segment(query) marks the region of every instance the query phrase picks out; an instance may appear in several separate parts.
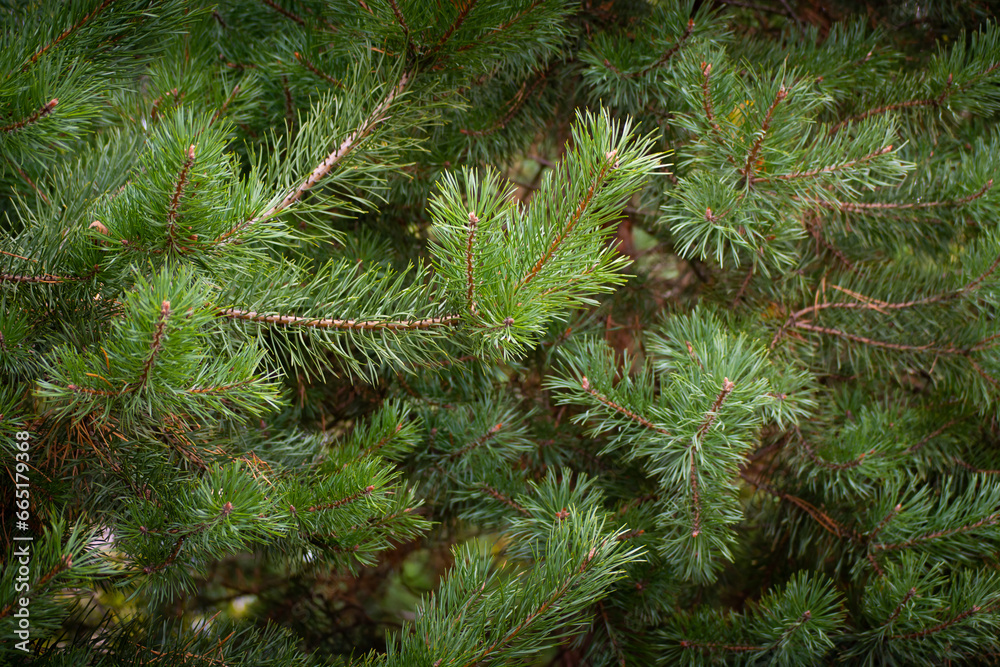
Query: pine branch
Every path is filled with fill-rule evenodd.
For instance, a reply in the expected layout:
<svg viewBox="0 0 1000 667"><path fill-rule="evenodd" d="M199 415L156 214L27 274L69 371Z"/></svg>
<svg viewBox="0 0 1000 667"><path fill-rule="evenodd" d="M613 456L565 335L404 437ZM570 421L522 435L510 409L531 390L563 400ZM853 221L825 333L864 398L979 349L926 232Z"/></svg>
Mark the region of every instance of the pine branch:
<svg viewBox="0 0 1000 667"><path fill-rule="evenodd" d="M452 453L449 457L452 460L458 459L470 451L478 448L485 444L494 438L503 427L503 423L497 423L492 427L483 435L469 443L460 449Z"/></svg>
<svg viewBox="0 0 1000 667"><path fill-rule="evenodd" d="M981 606L975 605L965 611L937 625L911 633L894 635L889 636L893 639L900 639L905 640L920 639L929 635L938 633L982 611Z"/></svg>
<svg viewBox="0 0 1000 667"><path fill-rule="evenodd" d="M584 376L581 381L581 386L583 390L605 405L646 428L667 436L672 437L671 433L657 426L648 420L624 407L617 404L598 392L592 388L588 379Z"/></svg>
<svg viewBox="0 0 1000 667"><path fill-rule="evenodd" d="M462 134L479 138L486 137L504 129L528 100L532 97L542 84L546 81L548 70L540 72L530 85L524 82L509 104L508 112L488 128L483 130L470 130L463 128L459 130Z"/></svg>
<svg viewBox="0 0 1000 667"><path fill-rule="evenodd" d="M306 21L301 17L286 9L273 0L261 0L264 4L268 6L278 13L303 26L306 26Z"/></svg>
<svg viewBox="0 0 1000 667"><path fill-rule="evenodd" d="M403 29L405 34L409 35L410 29L404 17L397 4L396 0L389 0L392 11L398 23Z"/></svg>
<svg viewBox="0 0 1000 667"><path fill-rule="evenodd" d="M349 154L378 124L385 120L388 109L397 96L402 93L409 81L409 75L404 74L398 83L385 98L369 115L355 131L351 132L329 156L315 168L313 172L298 186L286 195L283 200L263 213L222 235L217 241L223 241L241 229L270 218L280 213L297 201L329 173L333 167Z"/></svg>
<svg viewBox="0 0 1000 667"><path fill-rule="evenodd" d="M56 39L42 47L34 53L28 62L22 67L22 71L27 71L31 65L35 64L41 56L56 46L100 14L116 0L105 0L99 6L89 13L85 15L76 23L62 32Z"/></svg>
<svg viewBox="0 0 1000 667"><path fill-rule="evenodd" d="M557 604L577 582L578 577L586 572L592 562L598 547L593 547L579 567L568 576L558 588L523 620L503 637L483 649L474 660L463 663L463 667L473 667L480 664L489 656L502 647L513 641L533 624L537 618L543 614L551 607Z"/></svg>
<svg viewBox="0 0 1000 667"><path fill-rule="evenodd" d="M299 317L288 315L267 315L256 312L231 308L218 311L220 316L242 320L290 326L303 326L317 328L328 328L346 330L417 330L453 326L461 320L461 316L453 315L417 320L376 320L366 321Z"/></svg>
<svg viewBox="0 0 1000 667"><path fill-rule="evenodd" d="M678 643L682 648L701 651L706 654L713 651L720 651L737 653L748 652L766 651L767 647L747 645L738 645L718 643L687 640L682 640Z"/></svg>
<svg viewBox="0 0 1000 667"><path fill-rule="evenodd" d="M51 113L58 103L58 99L54 98L47 103L28 116L19 121L0 127L0 132L8 134L18 131L36 122Z"/></svg>
<svg viewBox="0 0 1000 667"><path fill-rule="evenodd" d="M377 488L373 485L369 485L364 489L356 493L333 502L311 506L306 510L310 512L324 511L341 507L354 502L370 495Z"/></svg>
<svg viewBox="0 0 1000 667"><path fill-rule="evenodd" d="M919 544L930 541L937 540L943 537L962 534L984 527L996 525L1000 522L1000 513L994 513L974 523L951 529L936 531L900 542L887 544L883 543L873 545L873 548L881 551L885 551L907 549Z"/></svg>
<svg viewBox="0 0 1000 667"><path fill-rule="evenodd" d="M761 177L753 176L753 182L766 182L774 180L792 180L800 178L812 178L821 175L835 173L853 168L890 152L894 149L891 144L886 146L860 158L843 163L812 170Z"/></svg>
<svg viewBox="0 0 1000 667"><path fill-rule="evenodd" d="M475 240L476 228L479 219L474 212L469 212L468 215L468 239L466 251L467 271L467 281L468 285L467 298L470 314L476 316L476 304L474 290L475 285L474 280L473 252Z"/></svg>
<svg viewBox="0 0 1000 667"><path fill-rule="evenodd" d="M132 391L138 391L144 388L148 380L150 371L156 359L158 354L162 348L163 338L168 318L171 313L170 306L170 302L166 300L162 302L161 311L156 324L154 334L151 342L149 354L145 362L141 373L137 383Z"/></svg>
<svg viewBox="0 0 1000 667"><path fill-rule="evenodd" d="M916 587L911 587L890 615L882 625L882 627L886 627L895 621L899 616L906 605L917 593Z"/></svg>
<svg viewBox="0 0 1000 667"><path fill-rule="evenodd" d="M833 136L843 127L851 123L861 121L870 117L883 114L892 111L917 107L940 107L950 97L967 89L980 79L990 74L1000 66L999 61L977 75L973 76L964 85L953 87L953 75L949 74L944 88L940 94L934 98L915 99L886 105L872 109L846 119L830 128L828 135Z"/></svg>
<svg viewBox="0 0 1000 667"><path fill-rule="evenodd" d="M176 219L181 198L188 180L188 175L195 159L195 146L193 143L187 151L187 155L176 181L174 190L167 213L168 237L168 242L170 246L177 247Z"/></svg>
<svg viewBox="0 0 1000 667"><path fill-rule="evenodd" d="M845 539L855 542L860 542L858 535L853 531L835 520L806 501L790 494L773 489L748 475L743 471L739 472L740 477L754 486L767 492L779 498L787 501L803 510L826 530L838 538Z"/></svg>
<svg viewBox="0 0 1000 667"><path fill-rule="evenodd" d="M302 65L317 76L340 89L344 89L343 83L319 69L319 68L297 51L295 51L294 56Z"/></svg>
<svg viewBox="0 0 1000 667"><path fill-rule="evenodd" d="M436 43L423 57L430 59L439 52L441 48L445 45L453 33L460 28L467 18L472 9L475 7L479 0L465 0L465 4L460 10L458 15L445 32ZM393 2L393 8L396 9L395 2Z"/></svg>
<svg viewBox="0 0 1000 667"><path fill-rule="evenodd" d="M682 36L668 49L661 56L658 60L636 72L627 73L623 73L606 59L604 61L605 66L607 67L619 77L627 79L637 79L643 77L651 71L662 66L670 60L690 37L693 33L695 25L693 18L688 20L686 29Z"/></svg>
<svg viewBox="0 0 1000 667"><path fill-rule="evenodd" d="M754 180L754 174L756 167L757 155L770 127L775 109L787 96L787 89L782 85L779 89L774 100L766 111L764 119L756 139L747 155L744 167L739 172L752 183Z"/></svg>
<svg viewBox="0 0 1000 667"><path fill-rule="evenodd" d="M819 207L847 212L868 213L890 212L901 210L959 206L969 203L984 196L993 186L993 179L989 179L979 190L974 193L958 199L926 202L891 203L865 203L859 202L855 203L841 202L830 203L817 200L808 202Z"/></svg>
<svg viewBox="0 0 1000 667"><path fill-rule="evenodd" d="M607 154L599 172L582 199L578 204L573 214L556 237L550 244L545 253L538 260L527 274L522 278L517 287L519 289L525 286L534 279L579 222L589 206L598 188L603 184L608 173L616 168L617 163L615 161L616 151L612 150Z"/></svg>
<svg viewBox="0 0 1000 667"><path fill-rule="evenodd" d="M479 482L478 488L501 503L513 509L523 516L530 517L531 513L515 501L509 497L485 483Z"/></svg>

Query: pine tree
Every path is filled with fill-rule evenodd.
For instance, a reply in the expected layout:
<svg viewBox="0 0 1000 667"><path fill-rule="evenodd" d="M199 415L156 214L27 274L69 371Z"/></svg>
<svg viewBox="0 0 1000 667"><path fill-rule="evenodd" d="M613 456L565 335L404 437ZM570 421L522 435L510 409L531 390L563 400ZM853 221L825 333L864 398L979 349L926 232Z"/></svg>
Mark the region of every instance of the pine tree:
<svg viewBox="0 0 1000 667"><path fill-rule="evenodd" d="M0 249L0 455L4 468L0 655L11 664L371 665L688 664L990 664L1000 652L1000 354L998 350L1000 167L1000 33L984 2L904 3L879 12L834 3L516 0L223 0L5 2L0 95L0 180L4 232ZM420 544L449 567L400 628L379 620L345 589L394 568ZM249 619L223 604L237 595L258 600Z"/></svg>

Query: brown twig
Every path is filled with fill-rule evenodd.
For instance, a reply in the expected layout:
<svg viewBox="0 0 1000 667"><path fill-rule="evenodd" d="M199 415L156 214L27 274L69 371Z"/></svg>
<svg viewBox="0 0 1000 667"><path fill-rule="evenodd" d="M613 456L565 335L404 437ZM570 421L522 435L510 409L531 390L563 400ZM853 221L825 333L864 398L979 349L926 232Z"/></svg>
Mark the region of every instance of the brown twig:
<svg viewBox="0 0 1000 667"><path fill-rule="evenodd" d="M848 539L854 542L861 542L859 536L852 530L841 524L831 517L803 499L771 488L762 482L751 477L741 470L739 476L754 486L791 503L807 513L825 529L836 537L843 539Z"/></svg>
<svg viewBox="0 0 1000 667"><path fill-rule="evenodd" d="M744 645L732 645L719 643L695 641L691 640L682 640L678 643L682 648L696 650L704 652L715 651L738 652L766 651L767 647Z"/></svg>
<svg viewBox="0 0 1000 667"><path fill-rule="evenodd" d="M840 202L830 203L817 200L808 202L823 208L851 212L861 213L868 212L875 213L914 209L919 209L954 206L961 206L984 196L993 187L994 179L989 179L979 190L969 195L953 200L923 202L895 203L858 203Z"/></svg>
<svg viewBox="0 0 1000 667"><path fill-rule="evenodd" d="M388 0L394 15L406 34L409 34L410 30L408 25L397 4L396 0Z"/></svg>
<svg viewBox="0 0 1000 667"><path fill-rule="evenodd" d="M718 413L726 399L735 387L735 383L724 377L721 389L710 409L706 415L697 433L698 441L702 438L717 418Z"/></svg>
<svg viewBox="0 0 1000 667"><path fill-rule="evenodd" d="M224 102L215 112L209 124L213 124L224 114L230 104L235 97L241 90L240 85L236 84L233 89Z"/></svg>
<svg viewBox="0 0 1000 667"><path fill-rule="evenodd" d="M924 438L920 441L906 449L904 453L912 453L922 448L925 444L939 435L954 425L964 420L967 417L961 417L950 421Z"/></svg>
<svg viewBox="0 0 1000 667"><path fill-rule="evenodd" d="M490 135L505 128L517 113L546 79L548 74L548 70L541 72L528 86L527 82L523 83L509 104L509 108L505 115L499 119L486 129L480 130L470 130L463 128L459 130L464 135L476 137L482 137Z"/></svg>
<svg viewBox="0 0 1000 667"><path fill-rule="evenodd" d="M284 199L261 214L231 229L216 239L216 243L226 242L235 233L258 222L271 218L284 210L297 201L329 173L332 168L355 148L359 141L366 137L378 124L384 120L389 107L394 100L405 88L409 80L408 75L404 74L399 82L354 132L351 132L331 154L319 164L303 182L287 194Z"/></svg>
<svg viewBox="0 0 1000 667"><path fill-rule="evenodd" d="M916 595L917 591L916 587L911 587L911 589L905 594L903 598L895 608L894 610L882 625L884 627L889 625L898 618L906 604Z"/></svg>

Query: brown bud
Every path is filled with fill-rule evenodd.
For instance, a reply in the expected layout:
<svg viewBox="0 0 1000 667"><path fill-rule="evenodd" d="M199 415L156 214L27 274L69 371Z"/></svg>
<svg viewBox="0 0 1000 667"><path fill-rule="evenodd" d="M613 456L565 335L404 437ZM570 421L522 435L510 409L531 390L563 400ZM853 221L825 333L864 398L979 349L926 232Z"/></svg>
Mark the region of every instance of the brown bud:
<svg viewBox="0 0 1000 667"><path fill-rule="evenodd" d="M96 229L100 233L104 235L110 234L107 228L103 223L98 220L94 220L89 226L90 229Z"/></svg>

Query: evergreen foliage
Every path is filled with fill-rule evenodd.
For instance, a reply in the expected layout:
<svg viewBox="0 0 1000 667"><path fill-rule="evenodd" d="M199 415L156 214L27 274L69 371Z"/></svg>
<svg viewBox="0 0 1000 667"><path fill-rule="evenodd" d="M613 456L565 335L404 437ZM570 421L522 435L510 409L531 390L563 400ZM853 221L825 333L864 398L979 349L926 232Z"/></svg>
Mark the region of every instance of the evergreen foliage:
<svg viewBox="0 0 1000 667"><path fill-rule="evenodd" d="M1000 230L1000 134L1000 32L985 2L898 3L860 17L849 3L658 0L258 0L70 0L5 3L0 62L0 301L0 460L4 463L0 663L45 665L425 665L992 664L1000 653ZM437 561L444 578L422 586L420 603L379 618L371 600L391 594L372 579L406 570L420 552ZM227 603L255 599L248 619Z"/></svg>

